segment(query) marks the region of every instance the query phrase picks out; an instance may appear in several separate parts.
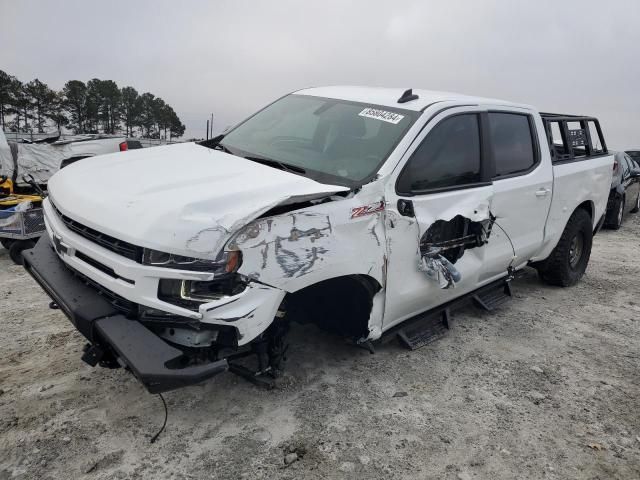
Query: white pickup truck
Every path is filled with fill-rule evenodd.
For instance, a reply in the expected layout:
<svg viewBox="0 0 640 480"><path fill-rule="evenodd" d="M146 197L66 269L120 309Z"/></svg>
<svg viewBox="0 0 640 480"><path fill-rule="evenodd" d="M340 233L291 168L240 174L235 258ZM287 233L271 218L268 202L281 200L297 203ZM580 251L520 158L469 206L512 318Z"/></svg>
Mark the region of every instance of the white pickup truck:
<svg viewBox="0 0 640 480"><path fill-rule="evenodd" d="M311 322L371 348L372 341L396 334L411 348L427 342L446 321L449 306L470 297L489 309L510 293L509 282L518 270L533 265L547 283L569 287L582 277L589 260L593 236L603 222L612 175L613 156L608 153L598 121L591 117L541 114L530 106L442 92L354 87L328 87L302 90L279 99L219 137L200 144L190 143L91 158L69 166L52 177L44 207L47 231L35 248L24 253L25 267L89 341L83 359L92 365L127 366L152 393L194 384L227 369L267 385L279 370L286 351L285 335L290 321ZM258 367L251 369L237 359L255 353Z"/></svg>

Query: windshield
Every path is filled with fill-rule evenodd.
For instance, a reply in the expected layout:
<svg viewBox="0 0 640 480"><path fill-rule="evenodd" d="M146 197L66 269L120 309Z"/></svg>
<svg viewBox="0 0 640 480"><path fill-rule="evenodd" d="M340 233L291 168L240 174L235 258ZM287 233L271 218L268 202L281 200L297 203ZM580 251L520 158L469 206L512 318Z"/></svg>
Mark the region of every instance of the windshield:
<svg viewBox="0 0 640 480"><path fill-rule="evenodd" d="M268 106L226 134L219 145L236 155L274 161L321 182L353 186L363 183L373 176L413 123L420 113L407 110L304 95L289 95Z"/></svg>

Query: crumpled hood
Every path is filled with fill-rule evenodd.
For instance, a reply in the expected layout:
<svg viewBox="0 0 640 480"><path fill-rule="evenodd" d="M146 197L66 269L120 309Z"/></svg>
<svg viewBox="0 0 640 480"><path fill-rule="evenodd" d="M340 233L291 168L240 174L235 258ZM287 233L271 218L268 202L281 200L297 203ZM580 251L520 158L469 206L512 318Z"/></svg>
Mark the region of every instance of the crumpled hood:
<svg viewBox="0 0 640 480"><path fill-rule="evenodd" d="M322 184L310 179L192 143L127 151L85 159L77 162L56 173L49 181L50 198L60 211L74 220L119 239L141 246L183 255L214 258L232 233L276 205L306 200L341 191L347 191L346 187Z"/></svg>

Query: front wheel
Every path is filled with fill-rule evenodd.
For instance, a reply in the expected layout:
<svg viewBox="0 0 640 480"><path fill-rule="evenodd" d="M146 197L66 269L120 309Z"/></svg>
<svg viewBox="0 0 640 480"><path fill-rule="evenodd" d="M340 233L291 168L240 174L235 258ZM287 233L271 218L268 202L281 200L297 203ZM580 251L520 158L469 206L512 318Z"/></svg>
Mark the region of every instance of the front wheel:
<svg viewBox="0 0 640 480"><path fill-rule="evenodd" d="M578 209L571 216L556 247L545 261L539 263L536 267L542 280L549 284L566 287L571 286L578 282L584 274L589 261L592 245L593 232L591 218L585 210Z"/></svg>
<svg viewBox="0 0 640 480"><path fill-rule="evenodd" d="M1 238L3 239L0 239L0 243L5 249L9 250L11 246L14 242L14 240L5 238Z"/></svg>

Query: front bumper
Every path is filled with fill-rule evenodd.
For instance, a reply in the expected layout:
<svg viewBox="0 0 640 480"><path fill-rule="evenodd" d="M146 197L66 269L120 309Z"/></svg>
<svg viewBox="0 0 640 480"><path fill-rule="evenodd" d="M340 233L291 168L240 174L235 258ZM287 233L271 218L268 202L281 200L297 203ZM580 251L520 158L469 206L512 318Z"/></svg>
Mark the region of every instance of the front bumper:
<svg viewBox="0 0 640 480"><path fill-rule="evenodd" d="M78 330L82 333L97 350L113 356L122 364L130 369L150 393L158 393L175 389L203 381L228 369L228 365L225 359L209 363L181 368L173 368L183 355L182 351L169 345L139 322L127 318L107 299L85 283L66 267L54 250L48 237L43 235L33 249L23 252L24 264L26 269L67 316Z"/></svg>
<svg viewBox="0 0 640 480"><path fill-rule="evenodd" d="M237 346L245 346L266 330L273 320L286 292L282 290L255 282L250 282L242 293L201 304L197 312L162 300L158 296L159 282L163 279L209 281L214 279L213 273L180 270L144 265L106 249L71 230L65 225L52 206L50 199L46 199L43 203L47 233L50 239L57 239L60 246L58 255L64 264L111 295L118 298L121 304L128 303L133 305L156 310L182 319L225 328L233 328L237 333ZM179 338L166 336L171 342L196 347L201 346L195 341L189 340L183 343Z"/></svg>

